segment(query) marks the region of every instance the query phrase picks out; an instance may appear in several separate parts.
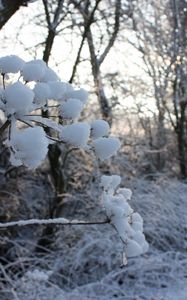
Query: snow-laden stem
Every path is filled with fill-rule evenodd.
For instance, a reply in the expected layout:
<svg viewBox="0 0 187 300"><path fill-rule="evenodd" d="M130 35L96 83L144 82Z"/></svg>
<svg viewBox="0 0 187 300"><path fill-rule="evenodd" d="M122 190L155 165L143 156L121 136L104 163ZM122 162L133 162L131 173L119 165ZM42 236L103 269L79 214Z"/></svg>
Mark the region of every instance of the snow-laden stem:
<svg viewBox="0 0 187 300"><path fill-rule="evenodd" d="M5 74L2 74L3 89L5 90Z"/></svg>
<svg viewBox="0 0 187 300"><path fill-rule="evenodd" d="M75 220L69 221L68 219L62 218L54 218L52 219L32 219L15 221L3 223L0 223L0 228L4 228L18 226L38 225L48 225L52 224L61 225L96 225L109 224L110 222L109 218L102 221L88 221L90 222L84 221Z"/></svg>

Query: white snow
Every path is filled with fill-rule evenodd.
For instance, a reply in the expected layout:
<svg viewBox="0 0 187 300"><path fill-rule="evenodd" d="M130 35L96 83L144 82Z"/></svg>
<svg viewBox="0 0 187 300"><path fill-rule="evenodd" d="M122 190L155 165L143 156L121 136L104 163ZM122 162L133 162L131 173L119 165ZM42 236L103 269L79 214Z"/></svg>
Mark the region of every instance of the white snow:
<svg viewBox="0 0 187 300"><path fill-rule="evenodd" d="M115 137L111 137L105 138L106 137L101 137L99 138L94 140L92 144L95 151L97 157L102 161L109 158L115 154L116 154L121 145L119 139Z"/></svg>
<svg viewBox="0 0 187 300"><path fill-rule="evenodd" d="M4 74L11 73L16 73L20 71L23 67L25 63L22 59L15 55L11 55L9 56L1 57L0 60L0 73Z"/></svg>
<svg viewBox="0 0 187 300"><path fill-rule="evenodd" d="M136 214L135 212L132 216L132 222L134 222L141 223L143 226L143 220L140 214L136 212Z"/></svg>
<svg viewBox="0 0 187 300"><path fill-rule="evenodd" d="M47 281L49 279L49 275L51 275L47 272L46 272L36 269L32 270L34 271L27 271L25 275L27 277L31 280L38 281Z"/></svg>
<svg viewBox="0 0 187 300"><path fill-rule="evenodd" d="M132 195L132 191L130 189L124 188L120 188L117 190L117 194L122 194L126 201L127 199L127 201L131 200Z"/></svg>
<svg viewBox="0 0 187 300"><path fill-rule="evenodd" d="M128 238L127 243L125 250L125 254L127 258L138 256L142 254L143 253L142 248L135 240L129 239Z"/></svg>
<svg viewBox="0 0 187 300"><path fill-rule="evenodd" d="M11 153L11 157L10 159L12 164L17 166L22 164L30 168L36 168L45 158L48 151L48 141L45 135L43 128L37 126L33 128L27 128L19 130L16 131L11 134L11 138L9 142L9 143L12 148Z"/></svg>
<svg viewBox="0 0 187 300"><path fill-rule="evenodd" d="M48 82L58 81L59 79L58 75L49 67L48 66L45 72L40 81L47 83Z"/></svg>
<svg viewBox="0 0 187 300"><path fill-rule="evenodd" d="M31 116L27 116L26 119L28 121L32 121L37 123L35 124L40 124L48 127L58 132L62 132L61 131L62 126L56 122L48 118L46 118L39 116L35 116L29 115Z"/></svg>
<svg viewBox="0 0 187 300"><path fill-rule="evenodd" d="M76 147L80 148L84 148L88 145L87 144L90 134L90 125L86 123L80 122L79 123L75 123L71 125L63 126L62 129L60 136L60 137L63 141L68 143Z"/></svg>
<svg viewBox="0 0 187 300"><path fill-rule="evenodd" d="M67 84L63 82L55 81L51 81L49 82L48 83L48 84L50 88L51 93L50 94L50 99L52 99L58 101L63 101L65 97L67 90Z"/></svg>
<svg viewBox="0 0 187 300"><path fill-rule="evenodd" d="M131 199L132 193L129 189L120 188L115 191L119 185L121 181L121 177L117 175L107 176L101 176L101 184L100 184L103 188L102 198L102 202L105 209L105 212L111 223L115 228L124 244L125 251L124 258L132 257L140 255L148 251L148 244L143 233L143 221L141 217L138 213L135 213L127 201L129 199ZM123 191L123 193L119 193L119 190Z"/></svg>
<svg viewBox="0 0 187 300"><path fill-rule="evenodd" d="M96 139L100 137L104 137L108 136L110 128L108 122L107 122L103 120L96 120L91 123L91 137L94 139Z"/></svg>
<svg viewBox="0 0 187 300"><path fill-rule="evenodd" d="M139 222L132 222L132 229L136 231L143 231L143 224Z"/></svg>
<svg viewBox="0 0 187 300"><path fill-rule="evenodd" d="M5 223L7 222L0 223L0 228L10 227L19 226L19 227L31 225L37 225L54 224L68 224L66 223L72 224L78 221L76 220L69 221L68 219L64 218L56 218L50 219L50 218L48 219L34 219L22 220L9 222Z"/></svg>
<svg viewBox="0 0 187 300"><path fill-rule="evenodd" d="M35 85L33 90L34 94L34 103L35 103L42 106L45 105L47 100L49 99L50 95L51 92L49 87L46 83L38 82Z"/></svg>
<svg viewBox="0 0 187 300"><path fill-rule="evenodd" d="M33 91L31 89L24 85L20 82L16 82L11 85L8 86L5 91L6 108L6 115L12 114L15 113L25 114L26 113L30 110L33 103L34 95Z"/></svg>
<svg viewBox="0 0 187 300"><path fill-rule="evenodd" d="M25 64L21 72L22 75L24 80L27 82L34 81L40 81L45 74L47 69L46 63L42 60L37 59L35 60L30 61L26 63Z"/></svg>
<svg viewBox="0 0 187 300"><path fill-rule="evenodd" d="M101 184L100 182L101 188L102 186L105 191L111 191L113 193L114 191L120 183L121 181L121 177L117 175L102 175L101 178Z"/></svg>
<svg viewBox="0 0 187 300"><path fill-rule="evenodd" d="M76 99L71 99L71 98L66 101L60 106L60 114L63 118L67 119L71 119L73 120L79 118L84 106L83 104L80 100Z"/></svg>
<svg viewBox="0 0 187 300"><path fill-rule="evenodd" d="M73 90L69 90L69 92L67 96L70 98L72 98L79 99L83 104L87 104L86 103L88 99L88 92L84 89L82 88L78 90L71 89Z"/></svg>

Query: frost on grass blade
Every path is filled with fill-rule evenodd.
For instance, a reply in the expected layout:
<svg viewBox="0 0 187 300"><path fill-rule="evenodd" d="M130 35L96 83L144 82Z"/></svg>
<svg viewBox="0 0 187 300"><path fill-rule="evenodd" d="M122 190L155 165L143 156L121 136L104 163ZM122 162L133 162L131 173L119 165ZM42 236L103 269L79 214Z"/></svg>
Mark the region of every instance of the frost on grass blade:
<svg viewBox="0 0 187 300"><path fill-rule="evenodd" d="M15 55L11 55L9 56L1 57L0 60L0 72L3 74L12 73L16 73L20 71L23 67L25 63L22 59Z"/></svg>
<svg viewBox="0 0 187 300"><path fill-rule="evenodd" d="M49 271L45 271L45 272L41 270L35 269L31 271L27 271L25 275L27 277L31 280L37 281L41 282L39 281L47 281L49 279L49 275L52 273Z"/></svg>
<svg viewBox="0 0 187 300"><path fill-rule="evenodd" d="M99 138L94 140L92 144L95 151L97 157L102 161L109 158L115 154L116 154L118 150L120 147L120 142L118 138L112 137L107 138L103 137L101 137Z"/></svg>
<svg viewBox="0 0 187 300"><path fill-rule="evenodd" d="M84 148L88 145L87 144L90 134L90 126L86 123L79 122L71 125L69 125L62 127L62 131L61 132L60 137L63 141L68 143L76 147L80 148Z"/></svg>

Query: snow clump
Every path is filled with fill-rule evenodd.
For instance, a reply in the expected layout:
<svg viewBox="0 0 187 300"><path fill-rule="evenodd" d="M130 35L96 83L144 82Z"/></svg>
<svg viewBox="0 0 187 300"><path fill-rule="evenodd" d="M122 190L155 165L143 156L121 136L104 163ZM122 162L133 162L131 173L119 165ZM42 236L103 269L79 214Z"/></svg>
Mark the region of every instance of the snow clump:
<svg viewBox="0 0 187 300"><path fill-rule="evenodd" d="M50 274L51 276L51 271L44 271L36 269L35 269L31 271L27 271L25 275L25 276L31 280L38 281L48 281L49 279Z"/></svg>
<svg viewBox="0 0 187 300"><path fill-rule="evenodd" d="M62 101L66 100L66 96L69 91L69 89L73 89L73 88L69 86L70 85L63 82L57 81L53 81L48 83L49 86L51 91L50 98L51 99L61 102L64 102Z"/></svg>
<svg viewBox="0 0 187 300"><path fill-rule="evenodd" d="M43 82L47 83L48 82L60 81L59 80L59 78L57 74L49 67L47 67L45 72L43 76L40 81Z"/></svg>
<svg viewBox="0 0 187 300"><path fill-rule="evenodd" d="M70 119L75 120L73 119L79 118L84 106L82 102L80 100L76 99L72 99L70 98L60 106L60 113L61 117L65 118L66 119Z"/></svg>
<svg viewBox="0 0 187 300"><path fill-rule="evenodd" d="M62 131L60 136L63 141L68 143L74 146L75 147L82 148L86 148L87 144L90 134L90 125L86 123L80 122L78 123L77 123L69 125L62 127Z"/></svg>
<svg viewBox="0 0 187 300"><path fill-rule="evenodd" d="M103 189L102 198L103 205L107 216L118 233L125 246L124 249L124 257L128 258L137 256L147 252L148 248L148 244L143 233L143 219L139 214L134 212L128 202L131 198L132 194L129 189L118 188L116 191L116 189L120 182L120 177L115 175L109 176L102 175L101 180L101 185Z"/></svg>
<svg viewBox="0 0 187 300"><path fill-rule="evenodd" d="M34 103L42 106L45 105L47 100L49 99L51 91L50 92L50 88L46 83L38 82L35 85L33 90L34 94Z"/></svg>
<svg viewBox="0 0 187 300"><path fill-rule="evenodd" d="M16 73L20 71L23 67L25 63L22 59L15 55L11 55L9 56L1 57L0 60L0 73L3 74L12 73Z"/></svg>
<svg viewBox="0 0 187 300"><path fill-rule="evenodd" d="M21 72L22 75L24 80L27 82L34 81L40 81L45 74L47 69L46 63L42 60L36 59L37 60L33 60L26 63L25 64Z"/></svg>
<svg viewBox="0 0 187 300"><path fill-rule="evenodd" d="M104 190L108 192L109 193L113 193L116 188L121 182L121 177L117 175L112 175L110 176L104 175L101 177L101 181L100 185L103 189Z"/></svg>
<svg viewBox="0 0 187 300"><path fill-rule="evenodd" d="M45 133L42 127L37 126L33 128L27 128L17 131L16 129L12 134L11 139L8 143L11 148L11 157L10 159L13 165L18 166L23 164L29 168L35 168L41 164L41 163L45 158L47 154L48 150L48 140L45 135Z"/></svg>
<svg viewBox="0 0 187 300"><path fill-rule="evenodd" d="M33 91L31 89L24 85L20 82L17 82L13 84L8 86L5 91L6 111L6 115L12 114L15 113L21 113L23 114L29 112L30 109L33 103L34 95Z"/></svg>
<svg viewBox="0 0 187 300"><path fill-rule="evenodd" d="M108 136L110 128L108 122L107 122L103 120L96 120L91 123L91 135L93 139L96 139L100 137L104 137Z"/></svg>
<svg viewBox="0 0 187 300"><path fill-rule="evenodd" d="M97 157L102 161L109 158L117 153L118 149L119 149L121 144L120 143L119 139L115 137L107 137L109 138L104 137L100 137L100 138L95 139L92 144Z"/></svg>
<svg viewBox="0 0 187 300"><path fill-rule="evenodd" d="M83 104L87 104L86 103L88 99L88 92L84 89L82 88L78 90L70 90L69 93L69 97L72 98L79 99Z"/></svg>

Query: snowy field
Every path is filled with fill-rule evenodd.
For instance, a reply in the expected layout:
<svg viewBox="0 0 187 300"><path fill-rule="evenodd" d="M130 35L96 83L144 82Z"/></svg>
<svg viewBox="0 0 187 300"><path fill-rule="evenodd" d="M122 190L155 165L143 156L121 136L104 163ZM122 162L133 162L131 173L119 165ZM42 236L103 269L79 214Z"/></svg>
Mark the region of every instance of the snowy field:
<svg viewBox="0 0 187 300"><path fill-rule="evenodd" d="M1 282L1 294L0 299L5 300L77 300L93 300L97 299L106 300L187 300L187 183L161 178L155 181L135 180L128 181L128 185L133 191L132 207L143 215L144 221L145 234L150 244L149 252L141 257L129 259L127 266L122 266L122 253L123 247L114 229L107 224L103 225L58 227L55 231L55 242L42 253L32 252L34 240L28 237L26 245L17 239L15 248L18 253L17 260L10 262L5 266L1 266L1 270L6 280ZM68 200L66 205L65 213L71 210L75 210L76 217L84 218L86 202L88 219L100 219L104 216L99 213L96 195L89 202L86 198L91 195L79 194L78 197L67 195Z"/></svg>

